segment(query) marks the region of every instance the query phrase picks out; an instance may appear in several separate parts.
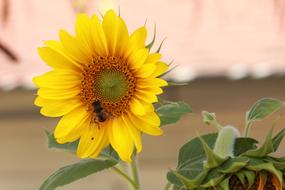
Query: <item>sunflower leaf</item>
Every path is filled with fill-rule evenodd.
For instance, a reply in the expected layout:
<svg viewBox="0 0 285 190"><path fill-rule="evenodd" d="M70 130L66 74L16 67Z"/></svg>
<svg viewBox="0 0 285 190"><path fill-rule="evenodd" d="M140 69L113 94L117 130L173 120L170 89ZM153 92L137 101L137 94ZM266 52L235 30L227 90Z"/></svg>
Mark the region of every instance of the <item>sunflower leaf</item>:
<svg viewBox="0 0 285 190"><path fill-rule="evenodd" d="M40 187L39 190L53 190L57 188L58 187L63 186L70 183L90 175L97 172L107 169L117 164L117 162L113 160L103 160L95 159L97 160L91 159L86 159L78 162L61 168L55 172L49 177L44 182Z"/></svg>
<svg viewBox="0 0 285 190"><path fill-rule="evenodd" d="M276 99L266 98L264 99L258 100L251 108L247 113L246 116L247 123L250 123L257 120L260 120L270 115L276 111L277 111L285 106L285 103Z"/></svg>
<svg viewBox="0 0 285 190"><path fill-rule="evenodd" d="M190 180L192 184L196 184L196 182L199 182L203 177L203 171L205 171L203 167L204 163L207 159L206 153L205 152L203 148L203 145L200 139L200 138L204 140L208 145L209 147L213 148L217 137L217 133L212 133L214 134L209 134L194 138L180 148L179 152L177 169L176 172L177 172ZM171 170L170 172L168 172L167 178L170 183L174 184L179 187L183 184Z"/></svg>
<svg viewBox="0 0 285 190"><path fill-rule="evenodd" d="M272 135L273 129L272 127L271 130L269 132L263 145L257 149L253 150L249 150L246 152L242 154L242 156L246 156L255 157L261 158L275 151L274 150L272 139Z"/></svg>
<svg viewBox="0 0 285 190"><path fill-rule="evenodd" d="M257 148L258 141L252 138L241 137L241 138L236 139L234 151L234 155L237 156L238 156L243 153L249 151L247 150L252 150Z"/></svg>
<svg viewBox="0 0 285 190"><path fill-rule="evenodd" d="M285 128L283 129L272 139L273 143L274 150L277 151L278 148L285 135Z"/></svg>
<svg viewBox="0 0 285 190"><path fill-rule="evenodd" d="M184 102L167 102L167 103L163 105L156 109L156 111L161 121L161 126L167 125L169 124L173 124L177 122L181 119L181 117L187 114L192 112L192 111L191 107Z"/></svg>

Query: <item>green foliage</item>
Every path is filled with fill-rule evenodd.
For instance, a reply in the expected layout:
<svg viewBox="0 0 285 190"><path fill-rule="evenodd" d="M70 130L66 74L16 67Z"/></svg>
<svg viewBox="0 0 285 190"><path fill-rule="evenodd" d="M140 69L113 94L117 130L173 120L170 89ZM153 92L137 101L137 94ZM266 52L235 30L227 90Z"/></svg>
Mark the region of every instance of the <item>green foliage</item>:
<svg viewBox="0 0 285 190"><path fill-rule="evenodd" d="M61 168L55 172L47 179L44 182L40 187L39 190L53 190L60 186L63 186L72 182L80 179L90 175L94 173L98 172L111 167L117 164L116 160L112 160L106 159L108 160L102 160L86 159L78 162L74 164L69 165L62 168Z"/></svg>
<svg viewBox="0 0 285 190"><path fill-rule="evenodd" d="M184 102L167 102L167 103L163 105L156 109L156 111L161 121L161 126L167 125L169 124L173 124L177 122L185 115L192 112L192 111L191 107Z"/></svg>
<svg viewBox="0 0 285 190"><path fill-rule="evenodd" d="M257 149L249 150L243 154L242 154L243 156L258 157L262 158L271 153L274 152L274 149L272 141L272 135L273 127L268 134L266 138L266 140L262 146Z"/></svg>
<svg viewBox="0 0 285 190"><path fill-rule="evenodd" d="M277 111L285 106L285 103L276 99L267 98L259 100L251 107L251 109L247 112L246 117L247 122L251 122L262 119L269 115L270 115L276 111Z"/></svg>
<svg viewBox="0 0 285 190"><path fill-rule="evenodd" d="M282 172L285 168L285 158L275 158L268 155L278 149L278 147L284 136L284 130L282 130L272 139L272 128L264 142L260 147L256 147L258 142L255 139L244 137L236 139L234 149L234 157L225 159L216 159L217 157L213 149L217 140L217 134L209 134L194 138L183 146L182 147L179 152L178 165L176 171L169 171L167 177L170 183L174 184L175 189L197 189L201 190L206 189L209 187L218 187L224 190L229 190L228 187L229 180L232 175L236 175L243 184L247 183L251 186L254 182L256 176L256 172L262 172L265 176L269 173L275 175L280 182L283 182L282 176Z"/></svg>
<svg viewBox="0 0 285 190"><path fill-rule="evenodd" d="M241 138L236 139L234 151L234 156L238 156L245 152L247 152L249 150L256 149L257 147L258 141L254 139L247 137L239 137Z"/></svg>

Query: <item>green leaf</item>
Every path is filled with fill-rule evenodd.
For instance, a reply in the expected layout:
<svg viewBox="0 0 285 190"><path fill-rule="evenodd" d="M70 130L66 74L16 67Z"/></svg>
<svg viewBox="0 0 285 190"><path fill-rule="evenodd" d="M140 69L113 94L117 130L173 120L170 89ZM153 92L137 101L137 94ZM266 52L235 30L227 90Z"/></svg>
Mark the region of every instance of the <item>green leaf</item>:
<svg viewBox="0 0 285 190"><path fill-rule="evenodd" d="M237 156L241 155L243 153L249 151L247 150L252 150L257 148L258 141L252 138L241 137L241 138L236 139L234 151L234 155Z"/></svg>
<svg viewBox="0 0 285 190"><path fill-rule="evenodd" d="M213 169L209 172L207 176L204 180L200 186L206 188L210 187L214 187L216 186L225 179L226 174L220 173L218 169L219 168L214 168L216 169Z"/></svg>
<svg viewBox="0 0 285 190"><path fill-rule="evenodd" d="M53 190L57 188L58 187L63 186L70 183L85 177L92 174L103 170L111 167L117 164L117 162L113 160L104 160L84 159L86 160L82 160L77 163L66 166L62 168L61 168L54 173L46 180L44 182L40 187L39 190Z"/></svg>
<svg viewBox="0 0 285 190"><path fill-rule="evenodd" d="M262 119L280 109L284 107L285 106L284 102L281 101L276 99L266 98L267 99L262 99L257 101L251 108L247 113L247 118L246 116L247 122L251 122Z"/></svg>
<svg viewBox="0 0 285 190"><path fill-rule="evenodd" d="M226 173L230 174L235 173L248 164L249 160L249 158L243 157L235 157L237 158L232 158L227 160L223 165L219 167L219 171L222 173Z"/></svg>
<svg viewBox="0 0 285 190"><path fill-rule="evenodd" d="M161 121L161 126L175 123L181 119L181 117L187 114L192 112L192 110L189 105L188 105L184 102L169 102L165 104L156 109L156 111Z"/></svg>
<svg viewBox="0 0 285 190"><path fill-rule="evenodd" d="M272 136L273 128L271 128L271 130L269 132L263 145L257 149L253 150L250 150L242 154L244 156L257 157L261 158L264 157L269 154L275 151L274 150L274 149L272 141Z"/></svg>
<svg viewBox="0 0 285 190"><path fill-rule="evenodd" d="M208 134L200 137L197 137L191 140L180 148L179 152L177 170L178 173L184 176L190 180L194 180L198 181L201 179L197 176L203 175L201 174L204 170L203 167L204 163L207 159L206 153L205 152L203 148L203 145L200 139L201 138L207 143L209 147L213 148L217 137L217 136L216 132L215 134ZM168 172L167 179L173 184L180 186L182 185L181 182L173 172Z"/></svg>
<svg viewBox="0 0 285 190"><path fill-rule="evenodd" d="M285 128L281 130L272 140L273 145L274 149L274 151L277 151L278 148L285 135Z"/></svg>

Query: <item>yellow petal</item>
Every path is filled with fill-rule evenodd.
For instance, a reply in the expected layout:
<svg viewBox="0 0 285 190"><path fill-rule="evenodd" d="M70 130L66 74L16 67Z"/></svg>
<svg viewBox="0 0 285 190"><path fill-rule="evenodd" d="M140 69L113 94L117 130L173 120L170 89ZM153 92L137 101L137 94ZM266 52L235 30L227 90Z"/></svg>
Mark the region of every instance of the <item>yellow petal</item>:
<svg viewBox="0 0 285 190"><path fill-rule="evenodd" d="M91 120L91 117L86 116L88 117L85 118L71 130L65 136L59 137L55 140L59 143L62 144L70 142L73 142L79 139L85 132L87 130Z"/></svg>
<svg viewBox="0 0 285 190"><path fill-rule="evenodd" d="M156 69L156 65L152 64L145 64L143 65L137 70L136 75L142 78L146 78L152 75Z"/></svg>
<svg viewBox="0 0 285 190"><path fill-rule="evenodd" d="M128 115L128 116L130 120L136 128L145 133L151 135L157 136L162 134L163 132L159 126L160 126L160 120L158 116L154 112L150 112L142 116L137 116L129 112Z"/></svg>
<svg viewBox="0 0 285 190"><path fill-rule="evenodd" d="M38 96L35 101L35 104L42 107L42 108L40 111L41 114L45 116L52 117L57 117L62 116L70 112L74 109L82 105L82 103L78 98L65 100L51 100L42 98L39 96Z"/></svg>
<svg viewBox="0 0 285 190"><path fill-rule="evenodd" d="M80 85L81 81L81 75L71 70L65 70L57 71L59 70L55 70L46 73L40 76L36 77L33 78L33 81L36 86L41 87L47 88L62 89L66 89L75 87Z"/></svg>
<svg viewBox="0 0 285 190"><path fill-rule="evenodd" d="M159 87L154 87L156 86L152 87L143 87L139 86L139 85L138 83L137 90L140 91L156 94L154 95L162 94L163 92L163 90Z"/></svg>
<svg viewBox="0 0 285 190"><path fill-rule="evenodd" d="M131 102L130 103L130 108L133 113L137 115L144 115L146 112L146 106L145 108L143 102L138 100L139 99L133 98Z"/></svg>
<svg viewBox="0 0 285 190"><path fill-rule="evenodd" d="M161 54L157 53L151 53L153 54L149 54L148 59L147 57L146 63L155 63L159 61L161 57Z"/></svg>
<svg viewBox="0 0 285 190"><path fill-rule="evenodd" d="M92 34L91 32L93 39L95 48L95 52L99 55L103 56L107 56L108 54L108 50L106 38L100 22L97 16L95 15L93 15L91 21L91 28Z"/></svg>
<svg viewBox="0 0 285 190"><path fill-rule="evenodd" d="M63 54L52 49L48 47L40 47L42 48L38 48L38 51L39 55L46 64L53 68L58 69L66 69L71 70L78 71L79 69L76 63L70 59L69 59L64 55Z"/></svg>
<svg viewBox="0 0 285 190"><path fill-rule="evenodd" d="M54 133L56 139L58 138L62 138L68 136L68 134L73 133L75 132L73 131L79 132L83 130L88 126L83 125L79 125L83 122L89 117L89 114L85 106L82 106L75 109L71 112L63 116L57 125L55 130Z"/></svg>
<svg viewBox="0 0 285 190"><path fill-rule="evenodd" d="M106 140L108 139L107 131L106 127L98 127L97 124L93 123L92 123L84 133L81 137L80 140L77 151L77 155L81 158L85 158L90 157L96 158L99 155L103 148L105 148L106 144Z"/></svg>
<svg viewBox="0 0 285 190"><path fill-rule="evenodd" d="M72 58L78 62L84 65L84 64L91 63L92 61L92 54L89 49L85 47L82 43L78 42L78 40L63 30L60 30L59 34L61 43L68 54L68 56Z"/></svg>
<svg viewBox="0 0 285 190"><path fill-rule="evenodd" d="M140 68L145 62L148 56L148 54L149 50L146 48L141 48L143 49L138 49L140 50L133 52L135 53L132 53L128 59L131 66L136 70Z"/></svg>
<svg viewBox="0 0 285 190"><path fill-rule="evenodd" d="M122 118L123 121L125 126L126 126L135 144L136 148L136 149L138 153L141 152L142 148L141 136L141 132L135 127L129 119L127 115L123 115Z"/></svg>
<svg viewBox="0 0 285 190"><path fill-rule="evenodd" d="M145 27L142 27L134 31L130 37L129 45L128 50L126 54L126 56L130 55L131 53L140 49L145 48L145 44L147 32Z"/></svg>
<svg viewBox="0 0 285 190"><path fill-rule="evenodd" d="M116 118L112 121L112 124L108 132L109 139L112 146L116 151L119 155L122 160L124 161L131 162L131 156L134 148L134 144L127 128L124 124L124 123L120 117Z"/></svg>
<svg viewBox="0 0 285 190"><path fill-rule="evenodd" d="M124 22L121 18L117 16L113 10L109 10L104 16L103 20L102 25L106 38L110 55L121 55L122 51L123 53L127 47L129 38L127 28Z"/></svg>
<svg viewBox="0 0 285 190"><path fill-rule="evenodd" d="M161 75L167 71L169 66L165 63L163 62L158 62L154 65L156 65L156 69L155 70L151 75L151 77L157 77Z"/></svg>
<svg viewBox="0 0 285 190"><path fill-rule="evenodd" d="M91 33L92 32L91 25L91 19L86 15L88 14L78 14L76 18L76 25L75 29L76 33L76 37L82 44L83 45L87 48L88 48L90 53L95 51L95 50Z"/></svg>
<svg viewBox="0 0 285 190"><path fill-rule="evenodd" d="M160 78L139 78L138 81L138 85L141 87L145 87L143 88L150 87L161 87L166 86L169 84L166 81Z"/></svg>
<svg viewBox="0 0 285 190"><path fill-rule="evenodd" d="M135 96L141 100L142 100L148 103L153 103L158 101L157 96L154 94L150 92L136 90L138 91L135 93Z"/></svg>
<svg viewBox="0 0 285 190"><path fill-rule="evenodd" d="M67 99L74 98L80 93L80 89L76 87L77 88L61 89L56 89L44 88L40 88L37 93L37 94L43 98L48 99L52 99L56 100Z"/></svg>

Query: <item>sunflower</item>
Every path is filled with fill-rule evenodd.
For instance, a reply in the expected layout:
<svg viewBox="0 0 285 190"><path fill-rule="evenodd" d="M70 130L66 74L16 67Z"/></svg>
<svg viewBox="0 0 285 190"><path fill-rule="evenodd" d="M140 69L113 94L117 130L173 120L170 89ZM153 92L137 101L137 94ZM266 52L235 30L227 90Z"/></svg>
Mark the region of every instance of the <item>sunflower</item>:
<svg viewBox="0 0 285 190"><path fill-rule="evenodd" d="M167 82L159 77L168 70L168 65L160 61L161 57L160 53L150 53L150 49L145 44L147 32L145 26L137 29L130 36L124 21L113 10L109 10L103 17L102 22L95 14L91 18L84 13L77 16L74 37L62 29L59 33L60 41L46 41L45 46L38 49L39 55L53 70L32 79L38 88L35 104L41 108L41 114L50 117L61 117L54 131L54 135L58 143L65 143L79 140L77 155L81 158L96 158L105 147L111 145L123 161L130 161L134 148L138 152L142 151L141 134L145 133L151 135L161 135L160 119L154 110L153 103L158 102L157 95L163 92L161 87L167 86Z"/></svg>

